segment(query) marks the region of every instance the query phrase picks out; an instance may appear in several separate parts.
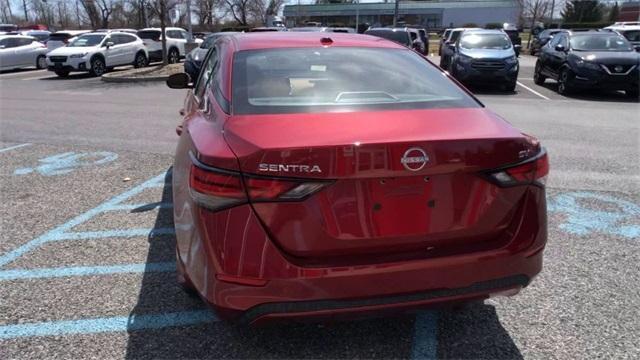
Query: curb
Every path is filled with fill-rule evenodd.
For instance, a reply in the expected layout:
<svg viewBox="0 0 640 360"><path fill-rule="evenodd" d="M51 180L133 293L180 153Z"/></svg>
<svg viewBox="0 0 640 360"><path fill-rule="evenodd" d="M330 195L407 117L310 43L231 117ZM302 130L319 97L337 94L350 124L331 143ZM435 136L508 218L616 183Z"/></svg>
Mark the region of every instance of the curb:
<svg viewBox="0 0 640 360"><path fill-rule="evenodd" d="M114 73L115 74L106 74L101 77L101 80L105 82L122 83L150 82L153 81L166 81L170 75L148 76L114 76L118 74Z"/></svg>

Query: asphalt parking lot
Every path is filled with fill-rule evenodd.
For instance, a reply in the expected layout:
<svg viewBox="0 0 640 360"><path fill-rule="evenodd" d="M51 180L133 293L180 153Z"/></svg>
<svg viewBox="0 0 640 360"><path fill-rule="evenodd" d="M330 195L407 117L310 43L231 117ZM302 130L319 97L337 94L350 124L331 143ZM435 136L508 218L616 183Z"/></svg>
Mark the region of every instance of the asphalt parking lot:
<svg viewBox="0 0 640 360"><path fill-rule="evenodd" d="M438 309L400 317L325 324L305 324L246 329L219 321L199 300L185 294L175 283L174 244L170 186L172 158L177 138L175 131L184 94L161 83L131 84L108 84L82 74L60 80L46 70L0 73L0 300L0 358L395 358L507 359L528 358L640 358L640 290L640 160L640 104L619 93L586 93L567 98L557 94L552 80L541 86L533 84L534 58L522 55L518 87L513 94L489 88L472 89L487 106L524 131L537 136L548 149L552 168L548 182L549 236L543 272L520 295L510 298L495 298L458 309Z"/></svg>

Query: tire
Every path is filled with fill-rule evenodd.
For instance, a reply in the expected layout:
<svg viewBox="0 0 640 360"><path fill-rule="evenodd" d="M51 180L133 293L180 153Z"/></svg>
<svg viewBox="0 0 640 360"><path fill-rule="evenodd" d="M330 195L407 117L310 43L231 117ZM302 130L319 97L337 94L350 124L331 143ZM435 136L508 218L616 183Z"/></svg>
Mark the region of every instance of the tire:
<svg viewBox="0 0 640 360"><path fill-rule="evenodd" d="M69 71L65 70L56 70L55 73L58 77L65 78L69 76Z"/></svg>
<svg viewBox="0 0 640 360"><path fill-rule="evenodd" d="M546 80L545 76L541 74L542 66L539 61L537 61L535 67L534 74L533 78L536 85L543 85Z"/></svg>
<svg viewBox="0 0 640 360"><path fill-rule="evenodd" d="M502 85L503 90L507 92L514 92L516 88L517 84L517 81L512 81L514 82L509 82Z"/></svg>
<svg viewBox="0 0 640 360"><path fill-rule="evenodd" d="M43 69L47 67L46 58L44 55L39 55L36 60L36 68L39 69Z"/></svg>
<svg viewBox="0 0 640 360"><path fill-rule="evenodd" d="M572 78L573 76L570 69L566 68L565 68L561 70L558 80L558 93L562 95L568 95L572 93L573 89L571 85Z"/></svg>
<svg viewBox="0 0 640 360"><path fill-rule="evenodd" d="M146 67L148 63L148 61L145 55L141 52L137 54L136 54L133 66L135 67L133 68L139 68Z"/></svg>
<svg viewBox="0 0 640 360"><path fill-rule="evenodd" d="M107 70L104 60L100 57L96 57L91 60L91 74L94 76L99 77L103 75Z"/></svg>
<svg viewBox="0 0 640 360"><path fill-rule="evenodd" d="M178 50L175 48L171 48L169 51L167 58L169 64L174 64L179 62L180 58L180 56Z"/></svg>

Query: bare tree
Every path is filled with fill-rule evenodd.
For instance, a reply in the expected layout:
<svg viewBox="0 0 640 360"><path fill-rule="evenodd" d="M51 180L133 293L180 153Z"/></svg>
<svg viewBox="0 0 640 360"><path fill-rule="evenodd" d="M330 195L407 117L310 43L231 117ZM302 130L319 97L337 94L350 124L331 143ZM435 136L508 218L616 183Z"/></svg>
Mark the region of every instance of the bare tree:
<svg viewBox="0 0 640 360"><path fill-rule="evenodd" d="M202 26L209 28L213 25L215 16L214 17L214 12L216 8L220 2L219 0L196 0L195 7L194 11L198 17L198 24Z"/></svg>
<svg viewBox="0 0 640 360"><path fill-rule="evenodd" d="M548 15L552 5L552 0L518 0L521 10L521 17L523 21L528 22L530 30L534 28L536 23L537 22L544 19ZM529 37L527 47L530 47L531 37Z"/></svg>

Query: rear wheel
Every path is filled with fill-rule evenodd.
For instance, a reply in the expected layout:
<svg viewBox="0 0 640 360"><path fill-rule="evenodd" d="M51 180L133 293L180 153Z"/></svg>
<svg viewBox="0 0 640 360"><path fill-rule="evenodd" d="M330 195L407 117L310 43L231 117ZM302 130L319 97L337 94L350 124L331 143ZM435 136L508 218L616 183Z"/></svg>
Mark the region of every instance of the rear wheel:
<svg viewBox="0 0 640 360"><path fill-rule="evenodd" d="M570 69L566 68L564 68L563 70L562 68L558 81L558 93L562 95L569 95L572 91L573 90L571 84L571 82L573 78L573 74L572 74Z"/></svg>
<svg viewBox="0 0 640 360"><path fill-rule="evenodd" d="M103 59L98 57L95 58L91 60L91 74L98 77L103 75L106 71L106 66Z"/></svg>
<svg viewBox="0 0 640 360"><path fill-rule="evenodd" d="M69 73L69 71L65 70L57 70L56 69L55 74L59 77L65 78L68 77Z"/></svg>
<svg viewBox="0 0 640 360"><path fill-rule="evenodd" d="M542 64L541 66L540 61L537 61L535 66L534 77L533 75L534 83L537 85L543 85L546 79L546 77L541 74L542 68Z"/></svg>
<svg viewBox="0 0 640 360"><path fill-rule="evenodd" d="M36 62L36 68L39 69L43 69L47 67L46 58L44 55L41 55L37 57Z"/></svg>
<svg viewBox="0 0 640 360"><path fill-rule="evenodd" d="M136 56L133 64L135 68L141 68L147 66L147 60L146 56L142 53L138 53Z"/></svg>
<svg viewBox="0 0 640 360"><path fill-rule="evenodd" d="M178 63L180 58L178 50L174 48L173 48L169 51L168 56L168 63L173 64Z"/></svg>

